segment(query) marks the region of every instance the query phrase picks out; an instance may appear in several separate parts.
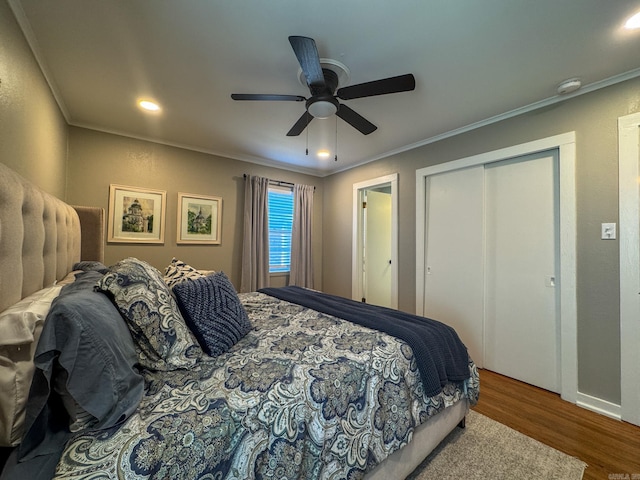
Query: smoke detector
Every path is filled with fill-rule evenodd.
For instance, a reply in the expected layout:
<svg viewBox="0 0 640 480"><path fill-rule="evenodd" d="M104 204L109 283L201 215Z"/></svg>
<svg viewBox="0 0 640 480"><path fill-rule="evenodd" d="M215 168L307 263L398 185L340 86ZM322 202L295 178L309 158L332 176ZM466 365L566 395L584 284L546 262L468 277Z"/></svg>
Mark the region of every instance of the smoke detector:
<svg viewBox="0 0 640 480"><path fill-rule="evenodd" d="M579 89L582 84L580 79L576 78L572 78L564 81L557 86L557 93L560 95L565 95L573 92Z"/></svg>

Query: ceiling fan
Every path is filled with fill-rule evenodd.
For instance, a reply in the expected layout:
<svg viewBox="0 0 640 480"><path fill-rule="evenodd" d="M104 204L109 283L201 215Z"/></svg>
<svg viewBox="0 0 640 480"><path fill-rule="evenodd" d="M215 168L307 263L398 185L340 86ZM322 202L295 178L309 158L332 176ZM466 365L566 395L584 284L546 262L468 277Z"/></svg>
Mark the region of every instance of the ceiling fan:
<svg viewBox="0 0 640 480"><path fill-rule="evenodd" d="M297 136L301 134L313 118L326 118L335 114L365 135L372 133L378 128L352 109L338 101L354 99L415 90L415 77L411 74L407 74L359 84L338 88L340 78L335 69L323 67L315 42L312 38L300 36L290 36L289 41L297 58L311 95L308 99L297 95L260 94L231 94L232 100L289 101L305 102L306 110L289 131L286 136ZM333 65L340 63L332 61Z"/></svg>

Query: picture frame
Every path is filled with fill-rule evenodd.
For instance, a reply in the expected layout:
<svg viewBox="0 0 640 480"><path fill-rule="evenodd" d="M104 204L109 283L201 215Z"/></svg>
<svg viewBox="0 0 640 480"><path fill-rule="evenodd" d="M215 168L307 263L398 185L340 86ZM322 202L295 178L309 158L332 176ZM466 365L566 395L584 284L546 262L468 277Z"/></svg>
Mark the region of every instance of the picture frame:
<svg viewBox="0 0 640 480"><path fill-rule="evenodd" d="M196 194L182 193L178 193L177 222L177 244L202 244L217 245L221 244L222 206L222 198L217 196L209 196Z"/></svg>
<svg viewBox="0 0 640 480"><path fill-rule="evenodd" d="M131 243L164 244L166 204L166 191L112 184L109 191L109 205L107 243Z"/></svg>

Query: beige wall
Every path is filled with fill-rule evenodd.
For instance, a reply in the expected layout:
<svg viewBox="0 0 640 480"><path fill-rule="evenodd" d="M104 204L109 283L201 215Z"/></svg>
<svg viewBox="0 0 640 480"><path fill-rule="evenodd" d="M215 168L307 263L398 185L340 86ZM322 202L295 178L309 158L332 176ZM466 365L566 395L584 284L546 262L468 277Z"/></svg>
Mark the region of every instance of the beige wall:
<svg viewBox="0 0 640 480"><path fill-rule="evenodd" d="M5 1L0 1L0 161L36 184L49 193L63 199L65 190L67 125L16 21L11 10Z"/></svg>
<svg viewBox="0 0 640 480"><path fill-rule="evenodd" d="M415 312L415 173L416 169L571 131L576 131L577 151L576 179L577 199L577 275L579 391L617 404L620 400L619 243L600 240L600 222L618 222L618 194L617 117L640 111L640 78L629 81L571 99L546 108L428 145L325 178L325 194L323 247L325 252L323 270L325 291L346 296L351 295L351 249L343 247L351 242L351 207L352 184L394 172L399 173L399 309Z"/></svg>
<svg viewBox="0 0 640 480"><path fill-rule="evenodd" d="M109 184L118 184L167 191L165 245L106 244L105 263L111 264L127 256L134 256L145 260L160 269L164 269L174 256L198 268L221 270L227 274L238 289L240 284L242 242L243 174L248 173L294 183L302 183L316 186L314 198L314 244L315 284L320 289L322 280L322 214L323 196L322 179L316 177L206 154L76 127L70 127L69 139L67 203L100 206L108 210ZM177 215L177 196L178 192L222 197L222 245L176 245ZM273 278L273 286L285 285L282 276Z"/></svg>
<svg viewBox="0 0 640 480"><path fill-rule="evenodd" d="M314 240L315 285L320 289L322 284L322 214L323 198L322 179L310 176L108 134L75 127L69 127L6 1L0 0L0 161L50 193L73 204L108 207L109 184L113 183L167 190L166 238L163 246L109 244L106 248L106 263L112 263L126 256L137 256L145 259L158 268L164 268L174 255L199 267L225 271L237 287L240 281L242 174L251 173L285 181L315 185ZM199 246L176 245L176 214L177 192L223 196L222 246ZM271 281L274 286L285 285L288 278L276 275Z"/></svg>

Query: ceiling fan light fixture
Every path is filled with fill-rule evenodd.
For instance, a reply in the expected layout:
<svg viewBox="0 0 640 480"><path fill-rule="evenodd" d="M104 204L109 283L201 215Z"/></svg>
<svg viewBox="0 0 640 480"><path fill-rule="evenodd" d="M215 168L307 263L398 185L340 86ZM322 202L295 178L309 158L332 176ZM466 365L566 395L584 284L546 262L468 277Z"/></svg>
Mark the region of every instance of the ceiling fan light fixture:
<svg viewBox="0 0 640 480"><path fill-rule="evenodd" d="M313 117L322 119L327 118L333 115L337 112L337 107L336 102L333 102L325 100L321 100L311 103L308 107L308 111Z"/></svg>
<svg viewBox="0 0 640 480"><path fill-rule="evenodd" d="M324 149L317 151L317 156L321 158L327 158L330 156L330 152L328 150Z"/></svg>

